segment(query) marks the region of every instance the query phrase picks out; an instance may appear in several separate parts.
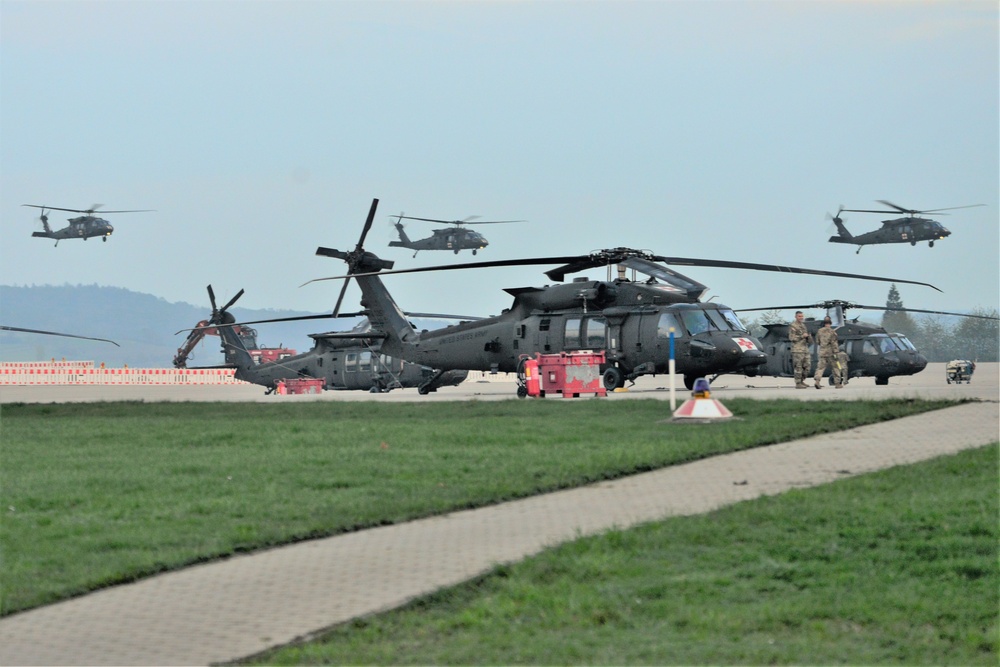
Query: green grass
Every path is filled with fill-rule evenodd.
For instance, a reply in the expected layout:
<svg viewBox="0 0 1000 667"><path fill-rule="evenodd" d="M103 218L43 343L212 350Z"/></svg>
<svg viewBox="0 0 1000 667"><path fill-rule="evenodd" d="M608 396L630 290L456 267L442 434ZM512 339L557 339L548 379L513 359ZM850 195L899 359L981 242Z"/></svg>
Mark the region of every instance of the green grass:
<svg viewBox="0 0 1000 667"><path fill-rule="evenodd" d="M873 402L726 401L740 420L701 427L664 423L670 414L663 401L521 401L414 404L332 403L275 404L119 403L2 406L0 480L0 548L3 554L1 612L6 614L185 565L270 546L465 508L625 475L723 453L899 417L955 404L902 399Z"/></svg>
<svg viewBox="0 0 1000 667"><path fill-rule="evenodd" d="M998 660L1000 573L998 566L998 446L992 446L817 487L742 503L701 516L678 518L571 542L473 581L418 600L402 609L345 624L308 645L283 648L258 657L262 664L803 664L996 665Z"/></svg>

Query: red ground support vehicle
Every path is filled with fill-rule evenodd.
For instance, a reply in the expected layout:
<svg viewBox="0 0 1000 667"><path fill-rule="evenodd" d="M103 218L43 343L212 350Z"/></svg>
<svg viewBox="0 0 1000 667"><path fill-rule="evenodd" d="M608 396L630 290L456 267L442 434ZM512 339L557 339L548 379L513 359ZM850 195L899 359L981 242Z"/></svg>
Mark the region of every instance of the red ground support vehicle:
<svg viewBox="0 0 1000 667"><path fill-rule="evenodd" d="M526 396L543 397L549 393L558 393L565 397L578 397L582 394L593 394L600 397L606 396L606 390L602 382L601 365L605 363L605 352L577 352L550 354L537 354L534 359L526 356L522 359L518 374L518 396L522 398Z"/></svg>

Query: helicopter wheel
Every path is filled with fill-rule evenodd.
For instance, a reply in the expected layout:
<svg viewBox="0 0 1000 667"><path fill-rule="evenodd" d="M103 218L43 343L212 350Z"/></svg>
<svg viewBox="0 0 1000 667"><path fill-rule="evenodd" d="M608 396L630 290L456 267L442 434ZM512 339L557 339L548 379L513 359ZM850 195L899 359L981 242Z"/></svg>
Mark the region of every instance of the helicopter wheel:
<svg viewBox="0 0 1000 667"><path fill-rule="evenodd" d="M889 381L889 376L877 376L875 379L875 385L888 385Z"/></svg>
<svg viewBox="0 0 1000 667"><path fill-rule="evenodd" d="M934 247L934 241L930 241L929 243L929 247L932 248Z"/></svg>
<svg viewBox="0 0 1000 667"><path fill-rule="evenodd" d="M624 386L624 379L620 370L616 367L613 366L606 369L603 375L603 382L604 386L607 391L613 391Z"/></svg>
<svg viewBox="0 0 1000 667"><path fill-rule="evenodd" d="M913 246L917 245L915 240L914 241L910 241L910 245Z"/></svg>
<svg viewBox="0 0 1000 667"><path fill-rule="evenodd" d="M698 376L690 375L684 375L684 384L687 390L693 390L694 385L698 378Z"/></svg>

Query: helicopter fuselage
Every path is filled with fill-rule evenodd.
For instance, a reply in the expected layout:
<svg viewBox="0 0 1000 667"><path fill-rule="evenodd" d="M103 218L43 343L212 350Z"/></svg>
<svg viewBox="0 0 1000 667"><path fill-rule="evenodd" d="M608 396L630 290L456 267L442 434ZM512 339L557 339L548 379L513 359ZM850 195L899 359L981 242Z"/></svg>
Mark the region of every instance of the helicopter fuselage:
<svg viewBox="0 0 1000 667"><path fill-rule="evenodd" d="M896 219L882 221L883 228L857 235L850 235L842 225L838 225L839 235L829 237L829 242L851 244L861 246L865 245L897 243L908 243L915 246L917 242L928 241L931 248L935 242L948 236L952 233L938 221L916 217L905 217Z"/></svg>
<svg viewBox="0 0 1000 667"><path fill-rule="evenodd" d="M218 327L227 366L235 368L235 379L263 386L269 394L281 381L299 378L323 378L325 390L361 390L375 393L386 392L392 389L418 387L430 382L435 374L434 369L406 362L382 353L377 338L362 343L357 339L341 338L339 333L309 335L314 341L314 347L310 351L259 364L250 352L257 349L256 330L244 326ZM461 370L443 374L434 381L434 387L459 385L466 377L468 372ZM224 318L232 321L232 316L225 312Z"/></svg>
<svg viewBox="0 0 1000 667"><path fill-rule="evenodd" d="M836 329L841 350L849 355L849 378L874 377L876 385L886 385L890 377L911 375L921 372L927 366L927 360L904 335L887 332L884 328L855 321L848 321ZM760 367L754 374L776 377L793 377L791 346L788 336L789 325L785 324L766 324L767 332L761 340L767 359L766 365ZM813 338L823 323L809 318L805 323ZM815 345L810 345L811 373L815 373L817 358Z"/></svg>
<svg viewBox="0 0 1000 667"><path fill-rule="evenodd" d="M60 240L80 238L84 240L94 237L102 237L105 241L114 231L113 226L105 219L93 216L80 216L69 220L69 225L61 229L32 232L32 236Z"/></svg>
<svg viewBox="0 0 1000 667"><path fill-rule="evenodd" d="M356 276L375 330L393 331L382 344L385 351L418 364L440 369L461 369L516 373L524 359L540 354L589 350L605 352L604 385L611 390L642 375L668 372L671 355L671 333L676 371L690 388L697 377L744 370L767 362L759 341L753 338L730 308L716 303L675 303L677 288L655 282L595 281L580 279L568 284L506 290L515 296L514 305L499 316L418 333L407 329L404 321L397 321L393 313L395 305L377 276Z"/></svg>

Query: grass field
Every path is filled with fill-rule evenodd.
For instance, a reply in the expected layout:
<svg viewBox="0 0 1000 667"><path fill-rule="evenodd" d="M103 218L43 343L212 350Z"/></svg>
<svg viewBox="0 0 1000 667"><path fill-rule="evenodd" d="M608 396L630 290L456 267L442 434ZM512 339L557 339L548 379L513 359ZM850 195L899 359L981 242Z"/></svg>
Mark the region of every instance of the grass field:
<svg viewBox="0 0 1000 667"><path fill-rule="evenodd" d="M569 487L729 452L905 416L954 404L903 399L873 402L726 401L739 420L700 427L671 424L662 401L559 401L432 404L314 403L272 405L127 403L3 406L0 482L3 614L7 614L116 583L235 553ZM324 643L285 649L264 659L274 663L798 663L997 664L997 449L992 448L740 505L719 512L578 541L393 613L340 627Z"/></svg>
<svg viewBox="0 0 1000 667"><path fill-rule="evenodd" d="M604 401L466 402L442 404L312 403L280 404L127 403L4 405L2 413L3 464L0 468L3 566L2 613L6 614L189 564L270 546L520 497L706 457L921 412L951 404L898 400L870 402L727 401L739 420L701 428L672 424L662 401L638 400L620 404Z"/></svg>
<svg viewBox="0 0 1000 667"><path fill-rule="evenodd" d="M405 608L340 626L317 641L260 655L259 664L622 664L997 665L1000 570L998 566L998 447L994 445L953 456L742 503L696 517L674 518L637 528L574 541L476 580L416 601Z"/></svg>

